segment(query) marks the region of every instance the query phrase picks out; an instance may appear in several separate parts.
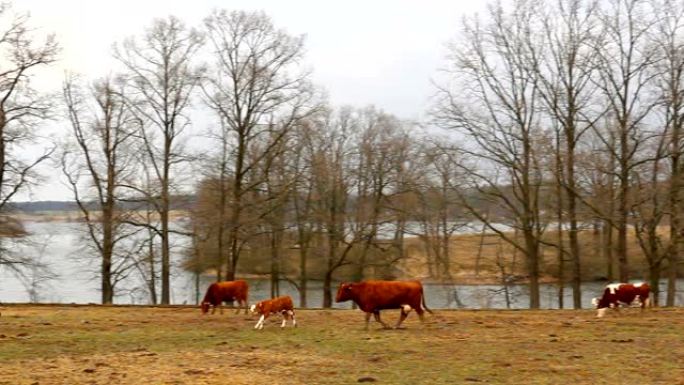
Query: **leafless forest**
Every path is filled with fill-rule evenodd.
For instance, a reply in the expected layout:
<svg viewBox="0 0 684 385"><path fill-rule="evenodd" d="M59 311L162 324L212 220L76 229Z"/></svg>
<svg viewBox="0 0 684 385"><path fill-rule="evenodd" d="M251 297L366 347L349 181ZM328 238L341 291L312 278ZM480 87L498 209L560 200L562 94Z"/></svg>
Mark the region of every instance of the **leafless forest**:
<svg viewBox="0 0 684 385"><path fill-rule="evenodd" d="M171 236L190 238L184 263L188 270L224 281L255 273L271 279L271 293L277 295L282 279L296 284L305 307L307 282L323 280L323 307L330 307L336 279L418 278L440 282L457 282L462 232L476 233L479 245L469 248L472 260L494 239L500 247L490 264L502 281L516 279L529 285L531 309L540 307L539 282L549 276L556 278L561 302L564 290L572 291L574 302L560 306L581 308L582 280L590 269L609 280L648 279L657 292L660 279L667 279L666 293L656 293L655 304L674 305L677 278L684 272L684 163L684 3L680 0L518 0L502 5L492 1L486 14L458 20L461 32L445 45L443 68L434 73L434 99L424 121L406 121L371 106L333 106L326 100L325 91L310 80L313 69L306 66L306 40L280 29L266 13L217 10L192 27L173 15L153 21L146 30L113 44L111 76L97 80L67 73L60 94L43 94L31 86L35 70L60 60L59 36L36 36L29 16L15 13L9 3L0 8L0 211L10 224L12 200L18 192L42 181L35 167L48 163L64 176L83 216L93 257L99 259L102 303L112 303L120 280L134 273L143 277L152 303L169 303ZM24 146L46 140L41 130L50 124L68 127L41 155L28 157ZM0 248L0 266L21 273L36 266L32 260ZM634 255L646 261L646 274L635 275Z"/></svg>

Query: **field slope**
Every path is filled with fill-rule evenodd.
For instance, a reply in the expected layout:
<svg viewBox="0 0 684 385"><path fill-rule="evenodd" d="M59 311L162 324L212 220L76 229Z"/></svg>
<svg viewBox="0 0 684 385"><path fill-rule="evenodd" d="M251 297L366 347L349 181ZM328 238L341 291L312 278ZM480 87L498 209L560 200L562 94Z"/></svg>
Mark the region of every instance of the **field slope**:
<svg viewBox="0 0 684 385"><path fill-rule="evenodd" d="M611 315L605 319L595 320L593 311L438 311L422 325L412 313L402 330L380 330L375 323L368 332L363 330L363 315L358 311L301 310L297 312L300 328L281 330L275 317L261 332L252 330L255 318L229 313L201 317L198 309L186 308L114 307L0 306L0 384L16 385L77 384L353 384L360 380L381 384L640 384L684 384L684 309L653 309L641 315L637 309L626 309L621 316ZM383 313L385 320L395 322L398 311Z"/></svg>

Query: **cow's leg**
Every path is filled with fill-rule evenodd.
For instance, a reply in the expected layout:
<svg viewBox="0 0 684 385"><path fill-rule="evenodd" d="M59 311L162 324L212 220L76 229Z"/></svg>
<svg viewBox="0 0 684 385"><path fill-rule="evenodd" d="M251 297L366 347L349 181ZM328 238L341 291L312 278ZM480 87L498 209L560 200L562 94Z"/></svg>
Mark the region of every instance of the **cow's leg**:
<svg viewBox="0 0 684 385"><path fill-rule="evenodd" d="M642 303L642 311L645 310L646 307L650 307L650 297L647 297Z"/></svg>
<svg viewBox="0 0 684 385"><path fill-rule="evenodd" d="M416 312L418 315L421 322L424 322L424 315L425 311L420 304L416 307L415 308Z"/></svg>
<svg viewBox="0 0 684 385"><path fill-rule="evenodd" d="M286 311L282 311L284 312L281 312L283 319L281 324L281 328L283 328L287 325L286 324L288 317L288 312Z"/></svg>
<svg viewBox="0 0 684 385"><path fill-rule="evenodd" d="M598 318L602 318L604 317L606 312L608 308L604 308L606 307L598 309L597 310L597 316Z"/></svg>
<svg viewBox="0 0 684 385"><path fill-rule="evenodd" d="M215 314L217 306L217 305L212 304L211 307L212 305L212 313L211 313L212 315Z"/></svg>
<svg viewBox="0 0 684 385"><path fill-rule="evenodd" d="M270 316L270 313L269 313L262 315L263 319L261 323L260 328L261 329L263 329L265 324L265 320Z"/></svg>
<svg viewBox="0 0 684 385"><path fill-rule="evenodd" d="M254 328L257 329L263 329L264 321L265 323L265 318L266 318L264 314L262 314L260 318Z"/></svg>
<svg viewBox="0 0 684 385"><path fill-rule="evenodd" d="M369 328L369 324L370 318L372 313L368 312L366 312L365 315L365 330L367 331Z"/></svg>
<svg viewBox="0 0 684 385"><path fill-rule="evenodd" d="M290 310L288 311L291 317L293 327L297 327L296 321L295 318L295 314L294 310Z"/></svg>
<svg viewBox="0 0 684 385"><path fill-rule="evenodd" d="M411 307L407 305L403 305L401 308L400 313L400 317L394 329L398 329L402 323L407 317L411 310Z"/></svg>
<svg viewBox="0 0 684 385"><path fill-rule="evenodd" d="M381 320L379 310L377 310L373 312L376 321L383 325L384 328L387 329L391 329L391 327L387 324Z"/></svg>
<svg viewBox="0 0 684 385"><path fill-rule="evenodd" d="M238 306L237 306L235 314L239 314L242 306L242 300L238 300L237 303L238 301Z"/></svg>
<svg viewBox="0 0 684 385"><path fill-rule="evenodd" d="M247 315L249 310L248 308L249 308L247 299L246 297L243 301L244 303L245 311L245 315Z"/></svg>

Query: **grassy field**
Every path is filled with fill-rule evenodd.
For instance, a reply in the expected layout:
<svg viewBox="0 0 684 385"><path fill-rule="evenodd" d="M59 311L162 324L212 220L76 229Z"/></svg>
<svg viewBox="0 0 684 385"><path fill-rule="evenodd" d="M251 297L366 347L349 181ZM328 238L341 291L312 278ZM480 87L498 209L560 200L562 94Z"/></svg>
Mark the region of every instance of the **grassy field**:
<svg viewBox="0 0 684 385"><path fill-rule="evenodd" d="M302 310L296 312L300 327L281 329L277 317L269 321L263 331L252 330L256 318L230 312L202 317L196 308L7 306L0 308L0 384L15 385L76 384L348 384L366 381L385 384L617 384L625 385L684 384L684 309L652 309L641 315L637 309L623 310L622 315L597 320L593 311L439 311L421 324L412 313L402 330L382 330L372 322L370 331L363 331L363 313L353 310L332 311ZM398 311L383 313L385 320L395 322Z"/></svg>

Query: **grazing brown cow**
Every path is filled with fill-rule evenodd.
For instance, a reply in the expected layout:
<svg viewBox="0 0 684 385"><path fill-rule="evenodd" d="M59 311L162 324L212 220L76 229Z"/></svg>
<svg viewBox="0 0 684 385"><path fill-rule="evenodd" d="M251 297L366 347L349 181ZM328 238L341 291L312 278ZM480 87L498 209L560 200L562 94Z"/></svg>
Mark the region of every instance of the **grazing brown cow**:
<svg viewBox="0 0 684 385"><path fill-rule="evenodd" d="M615 308L617 312L620 303L629 305L633 303L638 303L643 311L645 307L649 305L650 286L646 283L616 283L612 284L608 284L605 289L601 298L595 298L591 301L598 310L597 317L603 317L608 308Z"/></svg>
<svg viewBox="0 0 684 385"><path fill-rule="evenodd" d="M248 286L247 282L243 280L238 280L234 281L225 281L212 283L208 288L201 304L202 313L206 314L213 305L212 314L214 314L217 307L220 307L223 302L230 302L237 301L238 303L236 314L240 312L240 307L244 306L245 314L247 314L247 308ZM222 307L220 310L221 314L224 313Z"/></svg>
<svg viewBox="0 0 684 385"><path fill-rule="evenodd" d="M401 316L394 328L399 328L401 324L406 318L411 309L415 309L422 322L424 310L433 313L425 304L422 284L418 281L371 281L352 283L341 283L338 290L336 298L336 302L341 302L352 300L357 304L362 311L366 312L366 322L365 329L368 329L371 314L373 314L376 321L382 324L384 328L391 328L388 324L384 323L380 318L380 310L387 309L401 309Z"/></svg>
<svg viewBox="0 0 684 385"><path fill-rule="evenodd" d="M250 311L261 315L261 316L254 328L257 329L263 329L265 320L267 318L272 314L279 313L283 316L281 327L285 327L287 319L291 318L293 327L297 327L295 316L293 302L290 296L281 296L273 299L261 301L251 306Z"/></svg>

